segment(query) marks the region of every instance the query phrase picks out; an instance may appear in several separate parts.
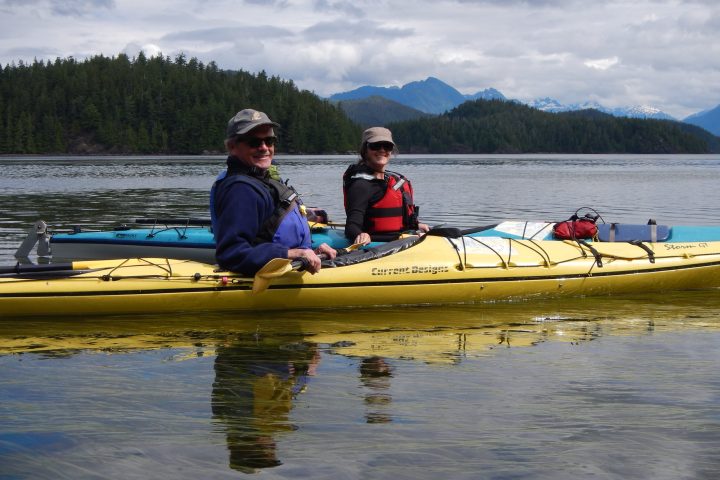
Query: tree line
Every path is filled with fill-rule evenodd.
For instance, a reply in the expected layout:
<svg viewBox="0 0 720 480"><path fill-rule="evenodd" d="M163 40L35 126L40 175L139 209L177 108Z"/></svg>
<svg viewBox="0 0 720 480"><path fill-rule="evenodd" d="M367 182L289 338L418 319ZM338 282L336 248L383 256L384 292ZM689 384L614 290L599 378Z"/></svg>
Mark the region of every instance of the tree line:
<svg viewBox="0 0 720 480"><path fill-rule="evenodd" d="M182 53L173 59L160 55L148 58L141 52L133 59L122 53L113 58L100 55L81 61L70 58L44 62L10 64L0 69L0 153L11 154L95 153L196 154L206 152L222 152L227 122L239 109L253 108L263 111L280 124L278 151L292 153L334 153L355 150L360 137L360 127L350 121L338 107L308 91L298 89L293 83L262 72L255 74L242 71L224 71L212 61L206 65L194 58L188 60Z"/></svg>
<svg viewBox="0 0 720 480"><path fill-rule="evenodd" d="M414 153L577 153L582 154L605 153L707 153L720 151L720 140L703 129L690 125L671 121L614 117L594 110L560 113L548 113L518 103L499 100L477 100L463 103L449 112L440 116L393 123L388 125L403 152Z"/></svg>
<svg viewBox="0 0 720 480"><path fill-rule="evenodd" d="M279 152L317 154L356 151L362 128L352 121L340 107L305 90L299 90L292 81L260 73L220 70L214 62L206 64L180 53L173 59L160 55L148 58L141 52L133 59L122 53L115 57L95 56L79 62L71 57L54 61L10 64L0 69L0 154L110 153L181 154L222 153L227 120L241 108L254 108L265 112L283 126L278 130ZM720 152L720 139L698 127L670 121L618 118L596 111L546 113L515 102L495 100L468 101L444 114L388 124L401 150L410 153L693 153ZM393 117L372 102L364 102L380 125Z"/></svg>

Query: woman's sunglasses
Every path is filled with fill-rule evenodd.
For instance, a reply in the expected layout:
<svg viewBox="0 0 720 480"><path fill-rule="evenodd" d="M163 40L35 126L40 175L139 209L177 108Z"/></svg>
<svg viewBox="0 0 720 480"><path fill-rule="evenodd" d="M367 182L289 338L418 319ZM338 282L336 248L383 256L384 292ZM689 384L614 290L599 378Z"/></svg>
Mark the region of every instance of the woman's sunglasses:
<svg viewBox="0 0 720 480"><path fill-rule="evenodd" d="M393 151L394 149L394 144L390 142L384 142L380 142L368 143L368 148L375 151L382 149L386 151Z"/></svg>
<svg viewBox="0 0 720 480"><path fill-rule="evenodd" d="M250 136L248 137L238 137L238 141L246 144L251 148L258 148L264 143L268 147L274 146L277 142L277 137L273 136L269 136L264 138Z"/></svg>

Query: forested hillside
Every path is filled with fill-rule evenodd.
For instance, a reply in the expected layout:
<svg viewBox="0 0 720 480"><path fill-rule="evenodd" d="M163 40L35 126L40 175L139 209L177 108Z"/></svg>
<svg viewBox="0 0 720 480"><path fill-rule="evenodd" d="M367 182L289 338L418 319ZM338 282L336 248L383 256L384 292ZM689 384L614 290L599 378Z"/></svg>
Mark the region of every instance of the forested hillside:
<svg viewBox="0 0 720 480"><path fill-rule="evenodd" d="M517 103L497 100L476 100L462 104L446 114L435 117L388 124L401 151L412 153L639 153L703 153L720 151L719 139L696 127L671 121L619 118L591 110L562 113L547 113Z"/></svg>
<svg viewBox="0 0 720 480"><path fill-rule="evenodd" d="M188 61L182 54L173 59L160 56L149 58L140 53L134 59L122 54L115 57L96 56L84 61L58 59L53 62L11 65L0 68L0 153L28 154L41 153L172 153L193 154L205 152L222 152L226 123L238 110L249 107L262 110L281 125L278 151L296 153L334 153L357 149L361 128L351 122L339 108L307 91L300 91L293 83L261 73L255 75L241 71L222 71L212 62L206 65L193 58Z"/></svg>
<svg viewBox="0 0 720 480"><path fill-rule="evenodd" d="M347 115L352 120L364 127L379 126L383 126L388 123L434 116L385 98L378 96L372 96L364 99L348 100L338 101L337 104Z"/></svg>
<svg viewBox="0 0 720 480"><path fill-rule="evenodd" d="M340 107L309 92L299 90L291 80L240 71L222 71L212 62L206 65L194 58L187 60L185 56L147 58L140 52L135 59L122 54L115 57L96 56L80 62L70 58L30 64L12 64L0 69L0 154L106 153L191 154L223 151L226 121L238 110L249 107L264 111L281 124L278 152L297 153L339 153L357 150L362 128L351 121ZM413 153L698 153L720 152L720 139L695 126L668 121L619 118L593 111L547 113L513 102L494 100L477 100L463 103L446 114L398 122L397 111L374 102L364 102L353 105L355 117L364 119L363 125L388 123L402 151Z"/></svg>

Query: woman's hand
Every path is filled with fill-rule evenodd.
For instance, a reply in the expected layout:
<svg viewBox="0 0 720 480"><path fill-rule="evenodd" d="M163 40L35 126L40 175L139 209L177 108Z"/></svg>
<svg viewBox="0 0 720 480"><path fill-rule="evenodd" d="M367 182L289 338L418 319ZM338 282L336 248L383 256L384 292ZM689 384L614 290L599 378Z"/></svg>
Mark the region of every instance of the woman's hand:
<svg viewBox="0 0 720 480"><path fill-rule="evenodd" d="M430 228L427 224L419 223L418 226L418 231L424 233L428 232L430 229Z"/></svg>
<svg viewBox="0 0 720 480"><path fill-rule="evenodd" d="M366 245L370 243L371 243L371 238L369 234L364 232L362 232L356 237L353 243L355 244L359 244Z"/></svg>

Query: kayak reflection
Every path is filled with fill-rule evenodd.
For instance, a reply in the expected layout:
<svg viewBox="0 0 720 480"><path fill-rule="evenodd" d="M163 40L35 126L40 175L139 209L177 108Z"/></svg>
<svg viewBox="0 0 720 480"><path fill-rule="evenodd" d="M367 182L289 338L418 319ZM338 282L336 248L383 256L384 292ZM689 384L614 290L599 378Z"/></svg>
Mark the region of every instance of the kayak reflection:
<svg viewBox="0 0 720 480"><path fill-rule="evenodd" d="M599 297L552 301L463 306L234 315L116 317L0 320L0 355L40 355L51 359L70 355L123 354L134 351L161 350L170 355L148 355L146 361L192 362L202 358L211 389L197 393L211 404L213 430L226 442L228 465L236 471L248 473L275 467L291 460L282 458L278 446L299 427L298 413L293 410L304 403L319 402L325 392L304 393L328 367L337 366L338 370L326 370L325 374L344 376L357 386L358 396L350 394L343 401L354 403L363 413L354 420L372 424L387 424L401 418L400 397L394 387L402 387L404 396L423 395L422 388L410 392L409 372L417 363L430 364L438 375L463 363L472 367L485 358L512 349L528 349L544 342L564 343L570 356L577 347L606 336L644 336L689 331L717 331L720 327L720 298L714 291L626 297ZM150 371L157 365L142 365ZM56 388L63 389L60 378Z"/></svg>
<svg viewBox="0 0 720 480"><path fill-rule="evenodd" d="M302 337L292 338L262 337L244 334L237 337L227 344L216 346L215 379L212 392L212 410L214 419L226 432L230 468L247 473L253 472L259 469L273 467L282 463L277 457L275 436L296 429L289 419L293 400L304 391L310 377L314 374L320 355L315 345L302 341Z"/></svg>

